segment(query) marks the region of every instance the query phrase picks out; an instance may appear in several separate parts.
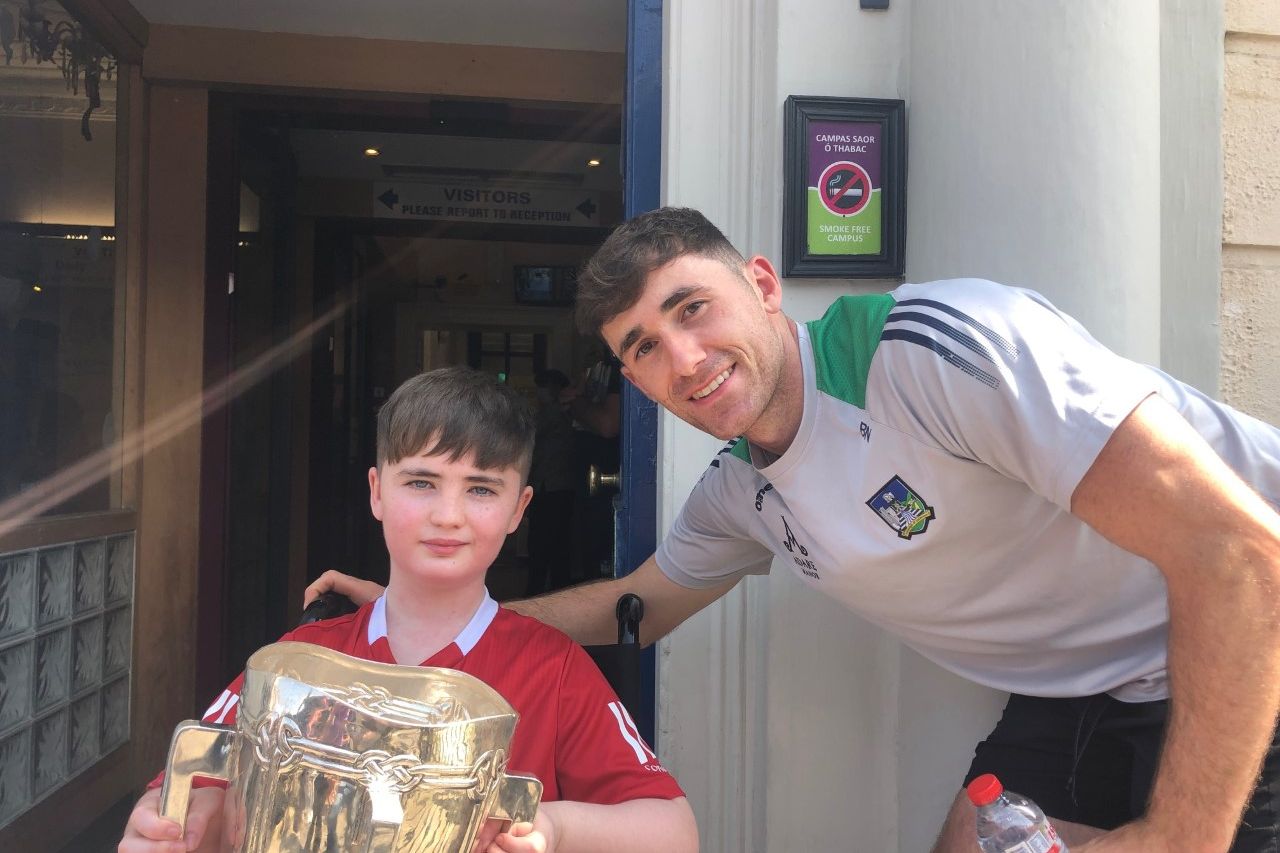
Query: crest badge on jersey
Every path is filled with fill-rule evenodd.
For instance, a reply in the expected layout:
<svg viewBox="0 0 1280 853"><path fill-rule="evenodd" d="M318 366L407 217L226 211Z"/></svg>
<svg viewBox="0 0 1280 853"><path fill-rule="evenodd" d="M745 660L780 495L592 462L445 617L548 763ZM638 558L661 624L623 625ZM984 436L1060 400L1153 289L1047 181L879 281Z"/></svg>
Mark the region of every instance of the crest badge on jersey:
<svg viewBox="0 0 1280 853"><path fill-rule="evenodd" d="M926 532L929 522L936 517L933 507L927 505L925 499L914 491L899 476L895 476L878 490L866 503L900 538L910 540L912 536Z"/></svg>

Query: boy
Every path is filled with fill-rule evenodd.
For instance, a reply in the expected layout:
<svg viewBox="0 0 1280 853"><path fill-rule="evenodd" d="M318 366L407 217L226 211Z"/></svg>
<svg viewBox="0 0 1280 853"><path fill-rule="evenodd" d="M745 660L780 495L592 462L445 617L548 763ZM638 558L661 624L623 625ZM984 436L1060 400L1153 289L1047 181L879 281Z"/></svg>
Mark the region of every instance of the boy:
<svg viewBox="0 0 1280 853"><path fill-rule="evenodd" d="M534 775L544 783L543 802L532 824L518 824L499 834L496 822L485 828L476 850L493 852L697 850L697 832L682 791L635 732L634 724L583 650L558 631L498 606L488 595L483 579L507 535L517 528L534 491L527 484L534 433L533 415L518 394L467 368L445 368L417 376L397 388L377 416L377 465L368 471L372 514L381 521L390 557L390 580L384 595L348 616L300 627L282 639L311 642L374 661L449 667L477 676L499 691L520 714L507 772ZM180 839L177 825L158 816L158 779L132 813L119 851L216 849L223 791L213 788L194 790L185 839ZM205 713L205 721L226 725L234 722L241 675Z"/></svg>

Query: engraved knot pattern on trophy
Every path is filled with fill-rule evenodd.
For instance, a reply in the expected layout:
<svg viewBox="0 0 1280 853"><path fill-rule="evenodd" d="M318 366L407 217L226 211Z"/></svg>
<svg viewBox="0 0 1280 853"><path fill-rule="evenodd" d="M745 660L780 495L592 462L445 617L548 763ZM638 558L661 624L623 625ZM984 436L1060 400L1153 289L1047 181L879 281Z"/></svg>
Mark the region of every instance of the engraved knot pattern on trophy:
<svg viewBox="0 0 1280 853"><path fill-rule="evenodd" d="M385 687L355 683L348 686L328 686L321 688L339 700L388 720L398 719L410 725L435 725L459 723L470 719L470 713L455 698L446 696L434 703L413 701L392 695Z"/></svg>
<svg viewBox="0 0 1280 853"><path fill-rule="evenodd" d="M499 749L483 752L470 768L421 762L415 754L394 755L384 750L374 749L358 752L332 746L304 737L295 721L280 715L268 715L261 720L252 740L254 755L258 762L279 771L299 764L327 772L332 775L361 782L367 787L379 784L400 794L426 784L436 788L468 790L474 802L483 801L505 768L507 759L506 749Z"/></svg>

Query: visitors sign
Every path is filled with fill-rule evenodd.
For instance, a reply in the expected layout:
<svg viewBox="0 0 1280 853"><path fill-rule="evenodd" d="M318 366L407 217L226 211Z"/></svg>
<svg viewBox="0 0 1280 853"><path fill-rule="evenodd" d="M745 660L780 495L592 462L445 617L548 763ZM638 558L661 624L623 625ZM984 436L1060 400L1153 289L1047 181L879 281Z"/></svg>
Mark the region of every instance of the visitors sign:
<svg viewBox="0 0 1280 853"><path fill-rule="evenodd" d="M373 182L373 216L380 218L457 221L495 224L593 227L601 225L598 193L587 191L517 186L442 184L410 182Z"/></svg>

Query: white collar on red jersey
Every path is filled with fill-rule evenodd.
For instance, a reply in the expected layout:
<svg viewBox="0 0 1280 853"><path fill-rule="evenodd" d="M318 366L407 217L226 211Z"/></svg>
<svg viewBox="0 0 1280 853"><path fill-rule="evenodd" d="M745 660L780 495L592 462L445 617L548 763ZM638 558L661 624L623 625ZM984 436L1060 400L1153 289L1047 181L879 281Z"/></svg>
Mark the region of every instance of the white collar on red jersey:
<svg viewBox="0 0 1280 853"><path fill-rule="evenodd" d="M499 605L489 594L486 588L484 597L472 618L453 641L464 655L469 653L479 641L498 613ZM376 641L387 636L386 613L386 600L384 594L375 601L368 623L367 634L368 645L372 646Z"/></svg>

